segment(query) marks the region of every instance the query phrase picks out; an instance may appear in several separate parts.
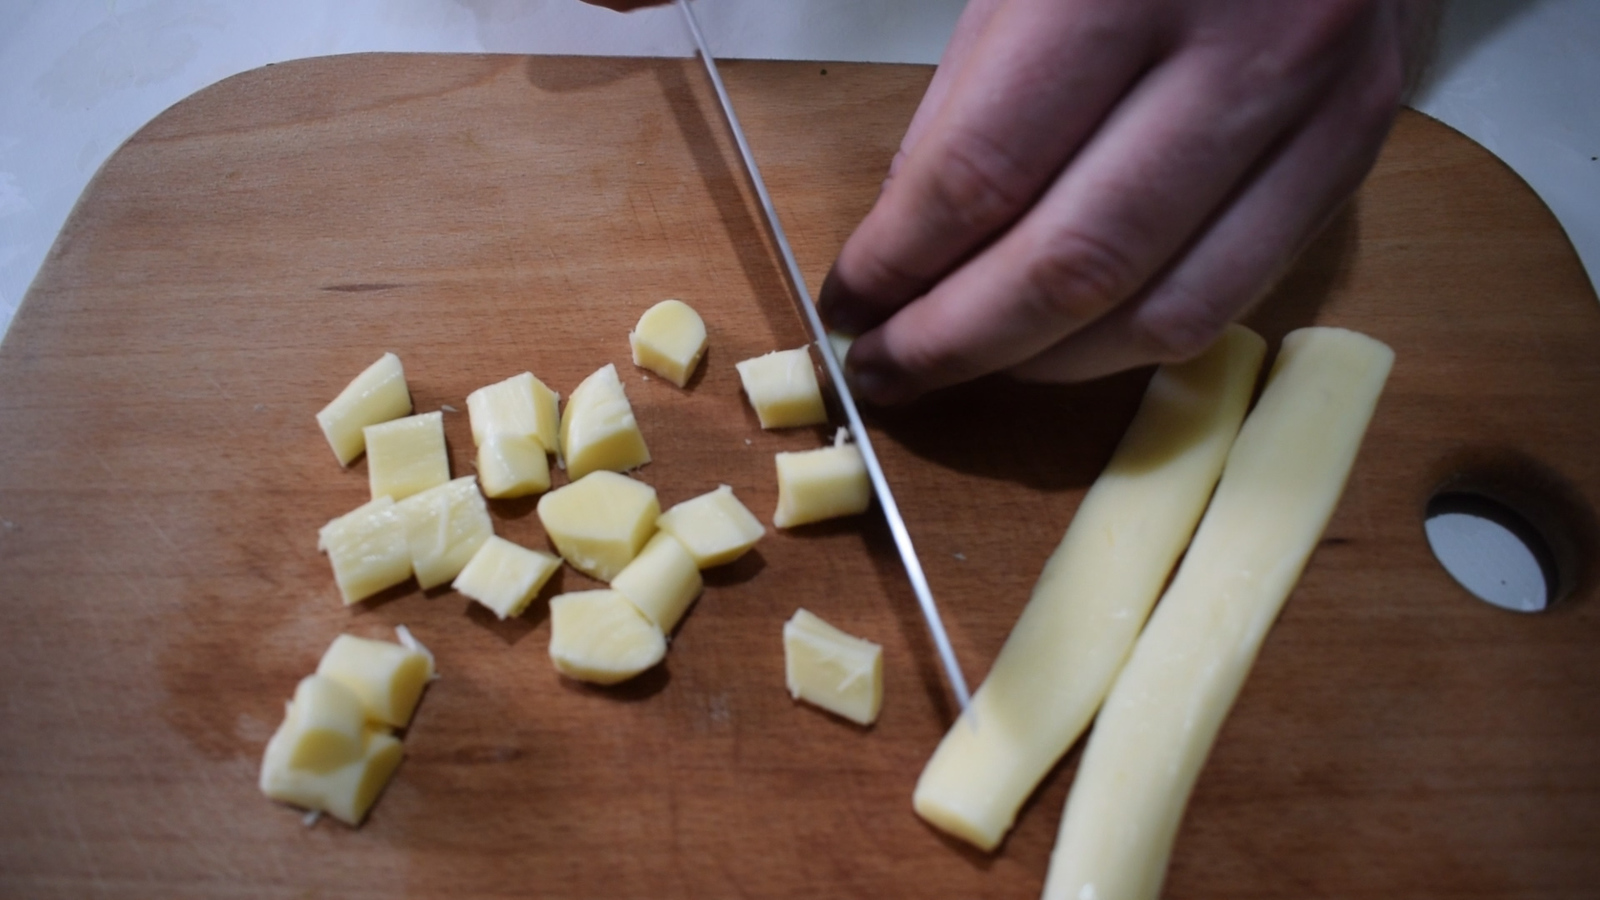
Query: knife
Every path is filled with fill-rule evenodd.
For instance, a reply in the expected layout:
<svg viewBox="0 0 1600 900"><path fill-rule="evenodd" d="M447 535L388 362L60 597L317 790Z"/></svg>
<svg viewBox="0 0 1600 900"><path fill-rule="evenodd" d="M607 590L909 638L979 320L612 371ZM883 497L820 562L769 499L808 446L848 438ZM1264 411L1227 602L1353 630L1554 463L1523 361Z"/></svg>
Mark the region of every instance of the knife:
<svg viewBox="0 0 1600 900"><path fill-rule="evenodd" d="M951 689L962 711L967 707L970 694L923 569L902 516L885 477L844 376L840 362L817 311L717 68L688 0L675 0L701 57L757 198L794 290L793 299L822 360L848 424L850 434L862 457L877 499L884 514Z"/></svg>

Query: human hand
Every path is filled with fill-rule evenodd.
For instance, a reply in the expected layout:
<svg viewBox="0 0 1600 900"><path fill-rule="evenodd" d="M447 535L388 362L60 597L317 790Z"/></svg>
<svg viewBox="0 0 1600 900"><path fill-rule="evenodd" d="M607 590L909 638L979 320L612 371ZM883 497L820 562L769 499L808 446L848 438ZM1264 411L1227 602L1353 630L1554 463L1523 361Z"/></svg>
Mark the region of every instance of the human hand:
<svg viewBox="0 0 1600 900"><path fill-rule="evenodd" d="M818 300L831 327L858 335L846 368L861 394L876 403L891 403L999 370L1027 380L1074 381L1195 355L1257 301L1353 191L1369 170L1393 120L1431 17L1427 0L971 0L902 143L876 204L843 247Z"/></svg>

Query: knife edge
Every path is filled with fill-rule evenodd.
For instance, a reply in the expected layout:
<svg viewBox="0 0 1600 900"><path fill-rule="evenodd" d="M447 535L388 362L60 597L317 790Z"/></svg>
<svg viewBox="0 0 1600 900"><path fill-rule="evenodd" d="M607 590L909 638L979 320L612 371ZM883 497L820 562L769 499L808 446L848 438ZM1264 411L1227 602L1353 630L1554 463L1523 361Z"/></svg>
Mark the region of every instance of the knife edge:
<svg viewBox="0 0 1600 900"><path fill-rule="evenodd" d="M907 527L880 464L825 327L822 322L725 87L716 64L688 0L675 0L702 60L749 179L794 291L792 298L811 337L845 418L853 440L860 453L931 637L949 685L962 711L970 702L969 690Z"/></svg>

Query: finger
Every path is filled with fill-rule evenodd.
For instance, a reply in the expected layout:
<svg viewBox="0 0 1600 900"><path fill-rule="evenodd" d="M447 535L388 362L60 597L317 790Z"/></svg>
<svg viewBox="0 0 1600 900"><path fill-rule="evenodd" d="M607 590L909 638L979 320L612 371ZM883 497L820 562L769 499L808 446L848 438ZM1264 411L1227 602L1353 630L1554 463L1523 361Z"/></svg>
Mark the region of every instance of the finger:
<svg viewBox="0 0 1600 900"><path fill-rule="evenodd" d="M1107 4L1082 0L1011 0L994 9L947 88L948 92L869 214L843 246L819 303L832 325L857 334L873 326L919 294L1026 210L1148 63L1153 51L1150 31L1127 4Z"/></svg>
<svg viewBox="0 0 1600 900"><path fill-rule="evenodd" d="M948 96L950 87L962 65L986 28L991 16L1006 0L971 0L962 12L926 91L915 112L889 169L888 178L892 179L912 149L927 130Z"/></svg>
<svg viewBox="0 0 1600 900"><path fill-rule="evenodd" d="M961 14L933 75L893 158L880 188L880 197L899 172L912 149L927 131L941 109L959 70L977 42L993 14L1006 0L970 0ZM835 269L831 267L824 279L818 297L819 311L831 327L854 334L864 330L864 326L845 326L843 322L851 318L850 310L840 311L841 302L847 306L852 302L840 288Z"/></svg>
<svg viewBox="0 0 1600 900"><path fill-rule="evenodd" d="M1039 202L1006 235L855 345L850 364L882 393L872 399L887 403L1015 365L1036 355L1136 293L1191 239L1272 143L1336 74L1336 62L1325 59L1287 77L1243 74L1232 55L1204 44L1171 57L1141 82Z"/></svg>
<svg viewBox="0 0 1600 900"><path fill-rule="evenodd" d="M1152 363L1182 360L1202 352L1228 324L1246 313L1327 223L1370 170L1397 109L1404 82L1404 61L1382 34L1371 50L1332 91L1317 114L1283 143L1198 242L1142 296L1011 370L1019 379L1043 381L1081 381ZM1381 18L1373 27L1381 30L1388 27Z"/></svg>

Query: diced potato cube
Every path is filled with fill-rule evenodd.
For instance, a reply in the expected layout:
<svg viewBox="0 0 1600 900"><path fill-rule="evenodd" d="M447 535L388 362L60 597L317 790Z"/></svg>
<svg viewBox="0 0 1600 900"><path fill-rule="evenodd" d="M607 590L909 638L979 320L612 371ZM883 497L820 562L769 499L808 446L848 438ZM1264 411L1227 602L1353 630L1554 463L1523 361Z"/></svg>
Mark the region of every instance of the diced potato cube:
<svg viewBox="0 0 1600 900"><path fill-rule="evenodd" d="M634 559L611 581L611 587L625 596L665 633L670 633L685 612L702 590L703 581L694 559L678 540L665 532L657 532Z"/></svg>
<svg viewBox="0 0 1600 900"><path fill-rule="evenodd" d="M525 548L497 536L491 536L480 548L453 583L454 589L490 609L502 620L519 615L559 567L560 559L554 555Z"/></svg>
<svg viewBox="0 0 1600 900"><path fill-rule="evenodd" d="M603 685L616 683L637 675L662 661L667 645L662 631L619 592L612 590L595 590L569 593L552 598L550 605L551 630L550 655L556 670L571 678Z"/></svg>
<svg viewBox="0 0 1600 900"><path fill-rule="evenodd" d="M800 452L779 452L775 456L779 496L773 522L776 527L785 528L863 512L869 507L873 496L871 484L861 452L856 446L840 440L835 446Z"/></svg>
<svg viewBox="0 0 1600 900"><path fill-rule="evenodd" d="M403 417L411 412L412 405L401 362L394 353L386 353L344 388L337 397L315 415L319 425L342 466L347 466L365 450L364 427Z"/></svg>
<svg viewBox="0 0 1600 900"><path fill-rule="evenodd" d="M259 785L263 793L271 799L326 813L352 826L359 825L392 776L402 758L401 742L382 728L364 729L362 750L357 759L324 773L289 766L287 755L294 741L293 710L269 742L264 755Z"/></svg>
<svg viewBox="0 0 1600 900"><path fill-rule="evenodd" d="M479 446L477 458L478 477L484 494L490 498L512 498L543 492L549 489L551 483L549 465L545 449L536 439L527 436L504 433L491 433Z"/></svg>
<svg viewBox="0 0 1600 900"><path fill-rule="evenodd" d="M861 725L870 725L878 716L882 702L882 654L880 645L850 635L830 625L807 610L799 609L785 624L783 630L787 687L793 698L811 703Z"/></svg>
<svg viewBox="0 0 1600 900"><path fill-rule="evenodd" d="M790 350L778 351L736 363L744 390L764 429L804 426L826 423L827 414L813 365L806 346Z"/></svg>
<svg viewBox="0 0 1600 900"><path fill-rule="evenodd" d="M413 571L420 586L427 589L453 580L493 532L493 525L484 499L477 489L474 477L464 476L429 489L397 503L395 509L405 524Z"/></svg>
<svg viewBox="0 0 1600 900"><path fill-rule="evenodd" d="M614 365L608 364L587 378L574 390L561 417L560 432L561 454L570 478L577 480L594 471L605 470L623 472L648 463L651 458Z"/></svg>
<svg viewBox="0 0 1600 900"><path fill-rule="evenodd" d="M425 653L394 643L341 634L332 643L319 662L316 672L345 686L359 698L370 721L402 728L410 721L425 686L434 674L433 660Z"/></svg>
<svg viewBox="0 0 1600 900"><path fill-rule="evenodd" d="M827 338L836 360L842 367L856 338L836 331L828 331Z"/></svg>
<svg viewBox="0 0 1600 900"><path fill-rule="evenodd" d="M303 679L298 685L286 719L293 721L286 739L285 759L291 768L325 773L344 766L362 757L365 745L364 733L368 718L366 709L360 698L351 689L335 679L315 674Z"/></svg>
<svg viewBox="0 0 1600 900"><path fill-rule="evenodd" d="M387 496L383 496L327 523L319 532L318 549L328 554L345 605L351 605L387 588L405 581L412 575L412 562L404 524L396 511L394 501Z"/></svg>
<svg viewBox="0 0 1600 900"><path fill-rule="evenodd" d="M373 498L388 496L398 501L449 481L449 466L442 421L442 413L436 411L403 418L367 427L364 431L367 449L370 487Z"/></svg>
<svg viewBox="0 0 1600 900"><path fill-rule="evenodd" d="M684 387L698 365L706 348L707 334L704 322L696 311L680 300L668 299L654 305L642 315L635 329L629 336L634 364L652 371L680 387Z"/></svg>
<svg viewBox="0 0 1600 900"><path fill-rule="evenodd" d="M685 547L701 569L733 562L749 550L764 534L764 527L734 495L730 486L722 485L715 490L678 504L661 515L656 526L673 536Z"/></svg>
<svg viewBox="0 0 1600 900"><path fill-rule="evenodd" d="M558 410L559 395L528 371L474 391L466 397L474 443L481 447L491 434L509 434L532 438L547 452L556 452L559 423Z"/></svg>
<svg viewBox="0 0 1600 900"><path fill-rule="evenodd" d="M542 497L537 506L538 517L560 555L581 572L602 581L610 582L634 559L654 531L660 509L654 487L617 473L603 470L591 473Z"/></svg>

